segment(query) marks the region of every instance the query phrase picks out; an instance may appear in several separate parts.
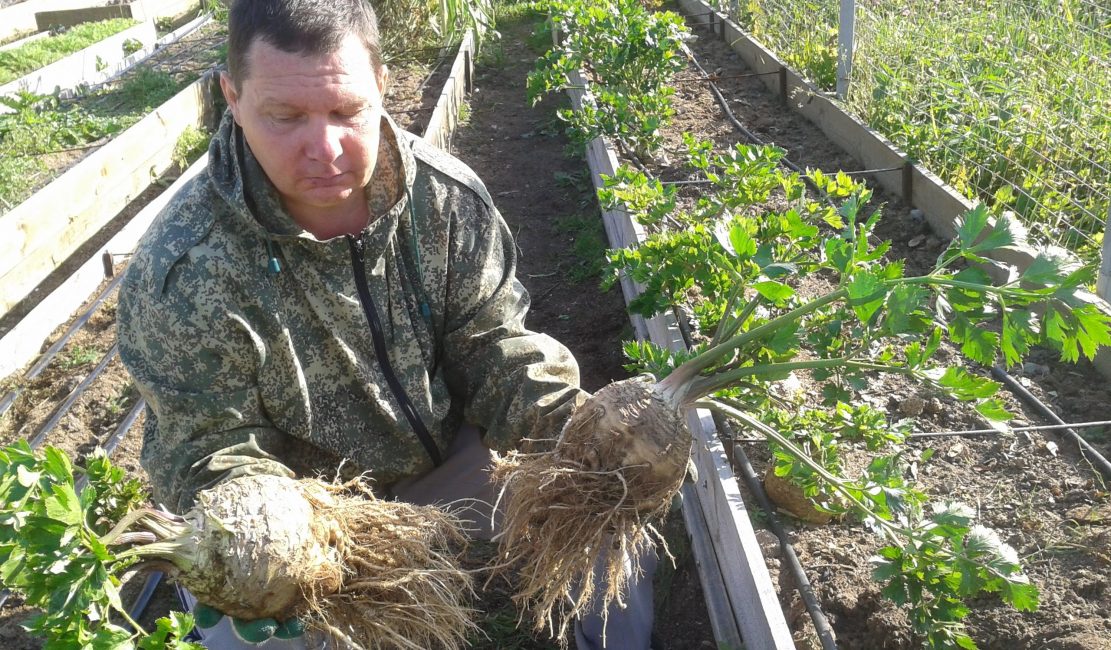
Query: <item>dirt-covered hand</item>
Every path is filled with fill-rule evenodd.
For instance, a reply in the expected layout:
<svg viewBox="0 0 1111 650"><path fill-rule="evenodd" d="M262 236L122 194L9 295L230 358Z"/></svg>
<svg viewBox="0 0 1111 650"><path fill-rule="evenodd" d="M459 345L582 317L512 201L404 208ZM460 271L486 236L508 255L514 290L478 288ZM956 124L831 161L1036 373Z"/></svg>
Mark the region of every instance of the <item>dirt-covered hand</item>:
<svg viewBox="0 0 1111 650"><path fill-rule="evenodd" d="M302 636L304 631L304 626L301 620L295 617L282 622L269 618L247 620L231 617L232 627L236 636L247 643L256 644L264 643L271 638L284 639L288 640ZM194 618L198 627L205 629L215 626L226 615L222 612L209 606L198 603L193 612Z"/></svg>

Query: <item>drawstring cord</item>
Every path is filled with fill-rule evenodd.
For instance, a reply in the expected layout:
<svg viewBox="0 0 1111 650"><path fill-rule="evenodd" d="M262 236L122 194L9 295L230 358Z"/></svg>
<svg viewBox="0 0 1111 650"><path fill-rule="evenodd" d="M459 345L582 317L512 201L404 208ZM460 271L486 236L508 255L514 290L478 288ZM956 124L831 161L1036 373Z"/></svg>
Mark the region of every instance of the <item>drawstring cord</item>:
<svg viewBox="0 0 1111 650"><path fill-rule="evenodd" d="M409 187L405 184L405 191L410 219L411 245L418 277L418 290L420 294L419 308L422 316L426 322L431 323L431 310L424 289L424 274L418 242L416 217L413 199ZM268 256L268 268L271 274L276 275L282 271L281 261L277 256L271 234L266 232L266 245Z"/></svg>

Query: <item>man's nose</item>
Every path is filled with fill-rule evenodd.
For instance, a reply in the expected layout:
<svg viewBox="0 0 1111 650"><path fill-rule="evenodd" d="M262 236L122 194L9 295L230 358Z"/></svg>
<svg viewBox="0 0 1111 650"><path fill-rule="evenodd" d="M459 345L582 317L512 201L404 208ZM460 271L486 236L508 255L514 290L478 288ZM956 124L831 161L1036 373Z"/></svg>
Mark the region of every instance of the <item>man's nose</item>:
<svg viewBox="0 0 1111 650"><path fill-rule="evenodd" d="M337 159L342 154L342 147L341 143L342 133L341 128L334 124L330 124L327 120L310 121L305 147L305 153L311 160L330 163Z"/></svg>

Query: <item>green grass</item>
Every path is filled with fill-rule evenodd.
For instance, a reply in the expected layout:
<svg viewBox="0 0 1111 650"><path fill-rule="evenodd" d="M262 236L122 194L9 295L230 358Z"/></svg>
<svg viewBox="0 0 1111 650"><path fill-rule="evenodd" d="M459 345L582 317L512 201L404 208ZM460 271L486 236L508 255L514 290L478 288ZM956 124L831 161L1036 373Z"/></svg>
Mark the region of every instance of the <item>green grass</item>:
<svg viewBox="0 0 1111 650"><path fill-rule="evenodd" d="M575 215L559 218L556 222L556 231L569 235L572 240L571 253L574 262L567 273L567 278L571 283L576 284L586 281L600 279L606 263L607 244L602 224L597 214L592 215Z"/></svg>
<svg viewBox="0 0 1111 650"><path fill-rule="evenodd" d="M76 345L70 350L60 355L59 360L60 367L67 370L90 364L98 360L102 354L101 351L91 346Z"/></svg>
<svg viewBox="0 0 1111 650"><path fill-rule="evenodd" d="M0 52L0 83L7 83L89 46L136 24L134 19L119 18L97 22L80 24L60 34L32 41L12 50Z"/></svg>
<svg viewBox="0 0 1111 650"><path fill-rule="evenodd" d="M57 99L28 94L0 100L17 110L0 116L0 209L6 211L25 199L49 177L56 165L51 156L70 151L79 151L120 132L137 122L150 111L170 98L191 81L188 77L177 79L164 72L144 68L123 82L119 87L88 99L79 105L62 105Z"/></svg>
<svg viewBox="0 0 1111 650"><path fill-rule="evenodd" d="M1109 207L1111 156L1111 13L1106 4L1084 0L876 0L858 5L854 66L847 107L971 200L985 201L997 210L1013 210L1041 240L1060 243L1087 257L1096 257ZM835 84L837 4L811 0L749 0L743 4L738 21L820 87L830 91Z"/></svg>
<svg viewBox="0 0 1111 650"><path fill-rule="evenodd" d="M172 161L177 168L182 171L186 169L204 153L208 150L211 138L211 133L205 129L199 128L191 125L184 130L176 142L172 155Z"/></svg>

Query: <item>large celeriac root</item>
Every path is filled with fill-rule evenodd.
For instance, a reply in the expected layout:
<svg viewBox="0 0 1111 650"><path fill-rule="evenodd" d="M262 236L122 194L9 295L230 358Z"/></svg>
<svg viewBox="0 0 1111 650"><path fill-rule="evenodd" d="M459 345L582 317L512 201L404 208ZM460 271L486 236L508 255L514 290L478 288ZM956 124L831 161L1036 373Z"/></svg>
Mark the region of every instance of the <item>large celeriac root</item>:
<svg viewBox="0 0 1111 650"><path fill-rule="evenodd" d="M511 453L496 461L492 476L500 488L500 502L504 504L504 526L498 536L500 563L498 569L518 572L516 603L531 613L534 626L565 642L571 621L589 612L600 612L604 616L612 602L620 606L629 578L640 572L639 559L643 551L664 540L649 523L666 513L686 474L692 439L676 410L659 397L650 381L638 378L608 385L588 400L569 419L552 451L538 454ZM600 562L601 588L591 578L596 562Z"/></svg>
<svg viewBox="0 0 1111 650"><path fill-rule="evenodd" d="M336 647L357 649L400 648L415 650L464 647L468 633L476 629L469 604L473 591L472 576L458 565L466 540L458 519L440 508L377 499L362 479L338 485L313 479L295 480L277 476L244 476L199 493L196 506L182 517L136 510L106 538L122 541L139 526L157 541L130 548L126 554L162 564L203 603L232 616L245 619L301 617L310 634L330 638Z"/></svg>

